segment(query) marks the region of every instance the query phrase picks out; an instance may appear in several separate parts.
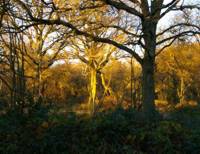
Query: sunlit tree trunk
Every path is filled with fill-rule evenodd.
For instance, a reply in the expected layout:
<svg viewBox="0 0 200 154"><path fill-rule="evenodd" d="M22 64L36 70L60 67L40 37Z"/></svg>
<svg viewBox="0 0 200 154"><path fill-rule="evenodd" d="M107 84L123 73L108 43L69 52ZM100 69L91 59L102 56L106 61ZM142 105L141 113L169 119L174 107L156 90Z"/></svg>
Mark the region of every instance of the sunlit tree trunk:
<svg viewBox="0 0 200 154"><path fill-rule="evenodd" d="M180 87L178 92L179 102L179 103L183 103L185 99L184 95L185 93L185 86L183 77L181 77L180 82Z"/></svg>
<svg viewBox="0 0 200 154"><path fill-rule="evenodd" d="M97 73L95 69L91 68L90 75L90 93L89 102L90 112L92 116L95 112L95 104L96 106L95 102L96 96L96 91L97 77Z"/></svg>
<svg viewBox="0 0 200 154"><path fill-rule="evenodd" d="M104 93L103 96L107 95L111 95L112 93L112 91L110 87L109 88L109 84L110 80L107 85L105 79L105 78L103 73L100 74L101 78L101 83L104 89Z"/></svg>

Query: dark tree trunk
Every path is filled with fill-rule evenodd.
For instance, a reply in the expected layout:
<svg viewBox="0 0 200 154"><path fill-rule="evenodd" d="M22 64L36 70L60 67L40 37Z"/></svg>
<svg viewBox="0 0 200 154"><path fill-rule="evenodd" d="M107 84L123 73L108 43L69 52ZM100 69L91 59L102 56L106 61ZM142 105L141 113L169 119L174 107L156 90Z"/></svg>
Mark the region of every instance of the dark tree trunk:
<svg viewBox="0 0 200 154"><path fill-rule="evenodd" d="M143 109L147 118L151 120L155 119L156 117L155 100L155 96L154 69L155 61L156 43L156 32L157 22L152 21L150 20L146 20L148 21L143 21L143 27L145 46L145 52L142 65L142 97Z"/></svg>
<svg viewBox="0 0 200 154"><path fill-rule="evenodd" d="M145 113L146 116L150 119L154 119L156 115L155 104L154 106L155 94L154 77L154 61L151 59L145 58L142 67L142 95L143 109Z"/></svg>

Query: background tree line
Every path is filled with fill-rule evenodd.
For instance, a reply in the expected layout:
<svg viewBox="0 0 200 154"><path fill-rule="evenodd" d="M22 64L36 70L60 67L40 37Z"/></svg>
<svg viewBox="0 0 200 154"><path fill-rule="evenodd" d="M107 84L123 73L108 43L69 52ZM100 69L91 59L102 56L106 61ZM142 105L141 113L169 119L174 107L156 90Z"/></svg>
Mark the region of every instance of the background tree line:
<svg viewBox="0 0 200 154"><path fill-rule="evenodd" d="M0 94L1 98L1 105L12 107L13 106L21 106L22 108L27 105L32 105L38 101L39 97L44 104L52 104L65 107L67 111L73 111L80 110L84 112L88 112L92 110L91 108L93 105L91 101L92 98L91 93L94 87L95 89L95 102L97 108L101 107L97 110L113 109L118 106L122 106L126 108L131 107L141 110L141 68L137 62L128 55L124 57L120 52L113 54L113 48L102 45L97 49L95 45L91 47L89 46L88 52L95 52L94 54L85 52L83 53L77 53L76 51L65 54L61 50L58 54L56 50L52 50L50 55L47 54L42 57L42 68L38 79L38 65L36 61L38 57L33 49L28 52L23 48L27 48L29 51L29 43L24 43L14 47L6 42L2 42L1 46L4 53L1 57L1 90ZM155 77L156 87L156 99L158 107L164 103L168 102L168 104L175 105L179 103L186 103L190 101L197 103L199 103L199 64L200 66L199 60L200 56L198 51L200 50L199 44L191 44L181 43L168 48L165 52L161 54L157 61ZM96 73L95 77L91 76L93 68ZM95 88L92 82L92 78L95 78ZM49 60L53 60L52 66ZM25 104L27 103L34 103L32 104ZM22 50L20 47L23 45ZM111 55L106 55L111 53Z"/></svg>

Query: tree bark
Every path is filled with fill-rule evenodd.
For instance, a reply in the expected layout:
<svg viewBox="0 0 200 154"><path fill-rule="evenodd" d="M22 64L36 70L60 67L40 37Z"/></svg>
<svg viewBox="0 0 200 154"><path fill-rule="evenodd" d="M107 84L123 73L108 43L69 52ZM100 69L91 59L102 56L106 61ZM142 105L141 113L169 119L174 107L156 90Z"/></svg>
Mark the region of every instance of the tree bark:
<svg viewBox="0 0 200 154"><path fill-rule="evenodd" d="M142 67L142 95L143 109L146 116L150 119L154 119L156 115L155 104L154 105L155 98L155 94L154 77L154 64L153 60L151 60L147 58L145 58Z"/></svg>
<svg viewBox="0 0 200 154"><path fill-rule="evenodd" d="M151 19L148 19L142 23L144 35L145 47L145 51L142 66L142 97L143 109L145 114L147 118L151 120L156 119L156 115L155 102L155 92L154 71L155 61L156 43L156 36L157 22L151 21Z"/></svg>
<svg viewBox="0 0 200 154"><path fill-rule="evenodd" d="M180 82L180 87L178 91L179 103L184 103L185 99L184 96L185 90L185 86L183 77L181 77Z"/></svg>
<svg viewBox="0 0 200 154"><path fill-rule="evenodd" d="M91 70L90 74L91 72L90 76L91 74L90 79L90 95L89 100L90 114L93 115L94 115L95 111L96 103L95 105L96 93L96 88L97 88L96 86L97 82L96 77L97 79L97 74L95 69L91 68Z"/></svg>

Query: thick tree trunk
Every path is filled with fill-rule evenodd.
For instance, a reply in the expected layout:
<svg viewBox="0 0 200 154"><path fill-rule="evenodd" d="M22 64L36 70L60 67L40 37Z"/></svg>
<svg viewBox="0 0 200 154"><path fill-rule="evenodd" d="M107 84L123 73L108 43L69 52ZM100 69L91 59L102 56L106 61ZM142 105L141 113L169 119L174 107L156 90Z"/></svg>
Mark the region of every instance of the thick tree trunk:
<svg viewBox="0 0 200 154"><path fill-rule="evenodd" d="M153 60L147 58L143 60L145 61L144 62L142 66L142 95L143 109L145 113L146 116L150 119L154 119L156 115L155 104L154 105L155 95L154 77L154 64Z"/></svg>
<svg viewBox="0 0 200 154"><path fill-rule="evenodd" d="M156 22L149 20L145 20L147 21L143 21L143 27L145 46L145 52L142 65L142 97L143 109L147 118L150 120L156 119L156 111L154 102L155 100L155 96L154 69L155 61L156 43L156 32L157 22Z"/></svg>

